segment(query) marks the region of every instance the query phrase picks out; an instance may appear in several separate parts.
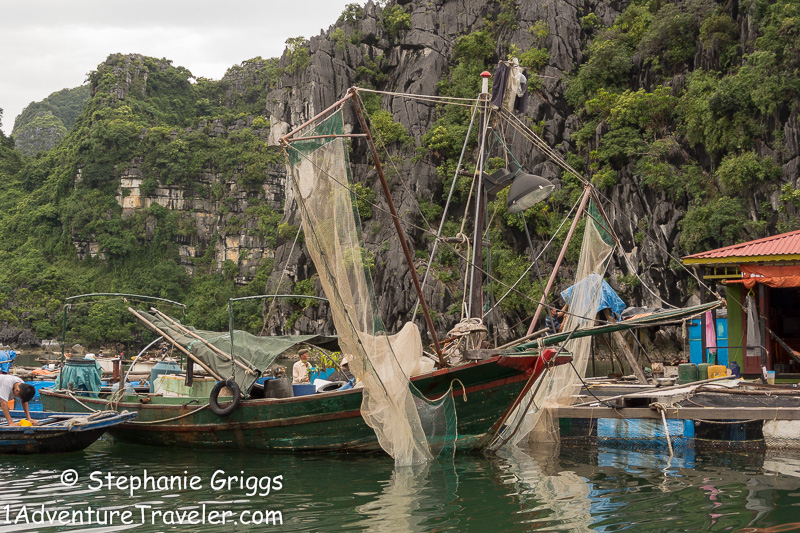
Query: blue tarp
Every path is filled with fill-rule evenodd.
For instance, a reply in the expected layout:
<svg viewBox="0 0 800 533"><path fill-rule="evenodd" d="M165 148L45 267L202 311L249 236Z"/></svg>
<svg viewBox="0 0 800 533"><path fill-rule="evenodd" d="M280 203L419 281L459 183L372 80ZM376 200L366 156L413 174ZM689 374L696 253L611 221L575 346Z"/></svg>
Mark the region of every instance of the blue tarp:
<svg viewBox="0 0 800 533"><path fill-rule="evenodd" d="M16 352L12 350L6 351L0 350L0 372L8 373L13 362L16 357Z"/></svg>
<svg viewBox="0 0 800 533"><path fill-rule="evenodd" d="M609 308L619 321L621 313L627 306L605 280L601 280L598 274L593 273L561 292L561 296L567 304L571 304L571 300L573 295L573 289L579 292L598 291L598 281L602 282L600 285L602 292L600 305L597 312Z"/></svg>

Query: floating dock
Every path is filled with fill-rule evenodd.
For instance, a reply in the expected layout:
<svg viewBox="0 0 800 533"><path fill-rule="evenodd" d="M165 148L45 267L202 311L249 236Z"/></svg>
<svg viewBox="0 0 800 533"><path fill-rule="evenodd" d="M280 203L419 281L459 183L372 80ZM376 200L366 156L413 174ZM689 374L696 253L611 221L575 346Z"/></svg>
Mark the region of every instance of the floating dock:
<svg viewBox="0 0 800 533"><path fill-rule="evenodd" d="M575 404L553 408L554 417L558 419L562 442L584 443L588 441L630 448L648 448L664 446L688 446L722 448L779 448L800 450L800 388L792 385L765 385L733 379L721 379L662 388L604 383L593 384L585 388Z"/></svg>

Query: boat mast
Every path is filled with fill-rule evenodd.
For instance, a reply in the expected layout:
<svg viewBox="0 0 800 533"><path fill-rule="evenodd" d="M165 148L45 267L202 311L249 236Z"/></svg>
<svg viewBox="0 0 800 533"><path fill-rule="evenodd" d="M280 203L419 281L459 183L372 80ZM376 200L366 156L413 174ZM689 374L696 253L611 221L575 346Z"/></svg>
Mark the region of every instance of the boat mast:
<svg viewBox="0 0 800 533"><path fill-rule="evenodd" d="M370 146L375 167L381 183L391 216L418 296L435 352L439 360L440 368L447 368L447 363L443 356L442 351L436 332L422 289L404 233L392 198L391 193L380 162L375 144L361 108L361 101L355 86L348 91L355 96L354 103L354 108L362 129Z"/></svg>
<svg viewBox="0 0 800 533"><path fill-rule="evenodd" d="M473 252L471 262L470 285L470 294L467 311L468 318L478 318L483 319L483 299L482 294L483 274L482 270L483 240L483 228L485 221L485 197L482 178L485 164L485 155L488 115L488 104L489 100L488 81L491 75L488 71L481 72L482 86L478 104L481 109L480 138L480 147L478 160L475 217L475 224L473 238Z"/></svg>

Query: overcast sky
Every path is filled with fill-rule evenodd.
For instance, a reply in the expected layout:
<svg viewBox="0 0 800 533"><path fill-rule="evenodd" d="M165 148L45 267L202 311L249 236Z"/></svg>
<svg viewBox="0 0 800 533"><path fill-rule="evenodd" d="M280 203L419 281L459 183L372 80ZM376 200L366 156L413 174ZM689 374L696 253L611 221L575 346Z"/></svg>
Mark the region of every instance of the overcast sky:
<svg viewBox="0 0 800 533"><path fill-rule="evenodd" d="M299 36L310 37L334 24L348 3L364 4L364 0L140 0L130 2L117 0L0 0L0 105L4 133L10 134L15 120L25 106L63 88L74 88L84 83L89 72L94 70L111 53L136 53L173 60L173 65L186 67L196 77L220 79L229 67L256 56L267 58L280 56L287 38Z"/></svg>

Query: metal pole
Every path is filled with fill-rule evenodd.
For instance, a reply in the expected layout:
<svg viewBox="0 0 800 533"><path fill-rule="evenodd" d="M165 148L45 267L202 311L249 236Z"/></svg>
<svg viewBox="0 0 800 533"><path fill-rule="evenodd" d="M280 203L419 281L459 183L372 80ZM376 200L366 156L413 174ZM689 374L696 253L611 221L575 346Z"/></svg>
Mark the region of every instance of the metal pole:
<svg viewBox="0 0 800 533"><path fill-rule="evenodd" d="M342 98L315 116L280 138L280 144L286 144L292 141L292 137L319 118L319 117L323 116L332 110L344 104L348 99L352 97L352 89ZM301 138L300 140L305 140Z"/></svg>
<svg viewBox="0 0 800 533"><path fill-rule="evenodd" d="M535 327L553 284L558 270L562 262L571 239L580 217L584 210L589 198L589 188L587 187L584 192L584 195L579 206L565 241L558 257L555 265L539 303L526 335L533 333Z"/></svg>
<svg viewBox="0 0 800 533"><path fill-rule="evenodd" d="M66 337L68 310L70 304L64 304L63 314L62 335L62 344L61 342L62 348L61 361L62 367L65 363L65 349Z"/></svg>
<svg viewBox="0 0 800 533"><path fill-rule="evenodd" d="M384 174L372 136L361 108L361 102L356 89L351 87L350 92L356 96L354 103L355 112L364 131L371 150L375 166L399 240L413 281L428 328L441 368L447 367L429 310L414 266L412 257L392 198L389 186Z"/></svg>
<svg viewBox="0 0 800 533"><path fill-rule="evenodd" d="M470 296L468 303L467 313L470 318L475 317L482 318L483 314L482 303L482 287L483 277L481 268L476 268L477 264L482 264L483 237L482 232L485 219L485 207L482 175L484 170L486 135L488 116L486 105L488 94L482 92L481 96L483 108L481 114L481 124L480 128L481 140L478 162L475 215L475 224L473 238L473 250L470 277Z"/></svg>
<svg viewBox="0 0 800 533"><path fill-rule="evenodd" d="M707 328L705 312L700 317L700 327L701 363L707 363L706 326ZM700 295L699 293L700 304L704 304L706 299L706 293L704 279L704 272L702 267L698 267L697 272L700 288Z"/></svg>

